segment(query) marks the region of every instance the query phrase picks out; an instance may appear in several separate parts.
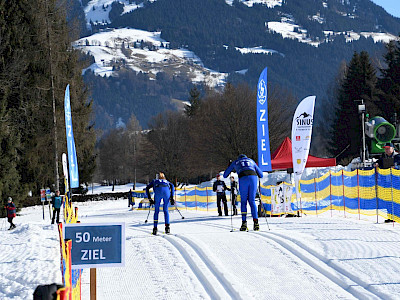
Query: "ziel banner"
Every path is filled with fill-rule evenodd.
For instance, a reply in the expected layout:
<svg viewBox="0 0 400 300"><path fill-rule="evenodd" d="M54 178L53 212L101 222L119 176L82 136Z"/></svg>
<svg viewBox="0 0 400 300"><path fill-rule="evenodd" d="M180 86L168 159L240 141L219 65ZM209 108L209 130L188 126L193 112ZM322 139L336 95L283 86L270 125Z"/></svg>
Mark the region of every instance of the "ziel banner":
<svg viewBox="0 0 400 300"><path fill-rule="evenodd" d="M70 100L69 84L68 83L65 93L64 107L65 111L65 117L66 133L67 141L68 159L69 165L70 183L70 187L73 188L79 187L79 183L78 166L75 145L73 133L72 120Z"/></svg>
<svg viewBox="0 0 400 300"><path fill-rule="evenodd" d="M311 140L313 121L314 116L315 96L309 96L302 100L299 104L296 110L293 118L292 127L292 149L293 171L295 176L296 190L296 195L299 196L299 190L298 186L300 179L305 167L307 161Z"/></svg>
<svg viewBox="0 0 400 300"><path fill-rule="evenodd" d="M267 67L262 72L259 78L257 89L257 130L258 152L258 165L262 171L271 171L272 169L271 165L270 148L269 138L268 119L267 89Z"/></svg>

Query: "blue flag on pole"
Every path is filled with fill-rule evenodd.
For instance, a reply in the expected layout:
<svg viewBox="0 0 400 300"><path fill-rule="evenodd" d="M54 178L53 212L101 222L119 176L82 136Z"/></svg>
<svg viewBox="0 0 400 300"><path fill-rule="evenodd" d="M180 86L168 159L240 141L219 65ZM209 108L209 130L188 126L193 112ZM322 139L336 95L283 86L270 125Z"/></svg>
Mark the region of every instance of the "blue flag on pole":
<svg viewBox="0 0 400 300"><path fill-rule="evenodd" d="M72 121L71 110L70 100L69 83L66 88L65 95L64 105L65 113L65 117L66 133L67 141L68 159L69 167L70 183L70 187L73 188L79 187L79 182L78 167L76 153L74 138L73 133Z"/></svg>
<svg viewBox="0 0 400 300"><path fill-rule="evenodd" d="M267 67L262 72L259 78L257 89L257 130L258 152L258 165L262 171L271 171L272 169L271 163L270 148L269 138L268 119L267 90Z"/></svg>

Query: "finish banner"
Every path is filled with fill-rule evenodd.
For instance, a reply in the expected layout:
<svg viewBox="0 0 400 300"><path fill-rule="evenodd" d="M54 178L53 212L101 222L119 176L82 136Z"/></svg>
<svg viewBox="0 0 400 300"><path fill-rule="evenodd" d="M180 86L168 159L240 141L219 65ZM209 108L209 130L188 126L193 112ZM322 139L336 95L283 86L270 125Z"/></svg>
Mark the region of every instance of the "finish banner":
<svg viewBox="0 0 400 300"><path fill-rule="evenodd" d="M69 167L70 183L70 187L73 188L79 187L79 183L78 166L75 146L72 123L70 99L69 84L66 87L64 104L65 114L65 119L66 131L67 143L68 157Z"/></svg>
<svg viewBox="0 0 400 300"><path fill-rule="evenodd" d="M257 130L258 152L258 164L259 168L263 171L271 171L272 169L271 163L270 148L269 138L268 119L267 91L267 67L262 72L259 78L257 89Z"/></svg>
<svg viewBox="0 0 400 300"><path fill-rule="evenodd" d="M299 195L299 190L298 186L300 179L305 167L307 161L311 140L313 120L314 116L315 96L309 96L302 100L299 104L296 110L293 118L292 127L292 131L291 135L292 139L292 149L293 171L295 176L296 190L296 195Z"/></svg>

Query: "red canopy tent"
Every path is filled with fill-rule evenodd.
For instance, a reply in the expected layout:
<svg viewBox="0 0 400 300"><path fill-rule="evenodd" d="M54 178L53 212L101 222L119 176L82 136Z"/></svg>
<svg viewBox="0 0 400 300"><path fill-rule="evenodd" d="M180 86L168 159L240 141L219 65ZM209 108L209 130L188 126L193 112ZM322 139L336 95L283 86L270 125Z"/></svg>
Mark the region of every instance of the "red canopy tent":
<svg viewBox="0 0 400 300"><path fill-rule="evenodd" d="M273 170L293 168L292 157L292 142L287 136L278 148L271 156L271 164ZM305 167L323 167L336 166L336 158L320 158L310 155L309 154L307 162Z"/></svg>

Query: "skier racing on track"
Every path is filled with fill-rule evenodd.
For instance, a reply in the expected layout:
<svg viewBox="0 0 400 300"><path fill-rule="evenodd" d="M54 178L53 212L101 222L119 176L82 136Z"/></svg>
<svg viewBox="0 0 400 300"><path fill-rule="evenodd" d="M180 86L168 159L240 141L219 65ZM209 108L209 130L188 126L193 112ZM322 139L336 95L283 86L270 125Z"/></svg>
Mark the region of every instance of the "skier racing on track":
<svg viewBox="0 0 400 300"><path fill-rule="evenodd" d="M157 234L158 217L160 209L161 200L163 199L163 207L165 222L165 233L170 233L169 215L168 206L170 200L173 206L174 185L166 180L164 173L160 172L158 175L158 179L153 180L147 185L146 189L146 193L147 197L150 201L150 205L155 204L154 221L153 235ZM149 189L153 187L154 193L154 200L152 200L150 194Z"/></svg>
<svg viewBox="0 0 400 300"><path fill-rule="evenodd" d="M249 202L254 223L253 229L257 231L259 230L258 215L257 208L255 203L255 199L257 188L257 176L261 178L264 176L261 170L252 159L248 158L245 154L241 154L224 172L224 178L227 178L234 169L238 173L239 181L239 188L241 200L241 204L242 224L240 231L247 231L247 223L246 219L247 211L247 202Z"/></svg>

